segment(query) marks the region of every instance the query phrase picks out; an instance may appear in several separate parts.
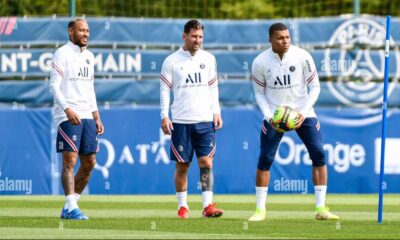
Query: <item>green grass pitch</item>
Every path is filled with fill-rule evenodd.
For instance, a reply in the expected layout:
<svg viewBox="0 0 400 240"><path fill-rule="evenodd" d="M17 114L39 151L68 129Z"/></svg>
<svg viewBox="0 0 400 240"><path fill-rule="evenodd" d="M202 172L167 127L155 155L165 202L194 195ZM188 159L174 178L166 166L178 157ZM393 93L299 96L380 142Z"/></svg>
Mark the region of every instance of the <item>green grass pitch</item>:
<svg viewBox="0 0 400 240"><path fill-rule="evenodd" d="M340 195L328 194L327 202L332 211L340 216L340 221L318 221L314 219L314 195L278 195L270 194L268 198L267 211L267 219L262 222L248 222L247 218L251 215L255 207L255 195L216 195L214 199L220 208L225 209L225 214L220 219L201 219L201 195L189 195L190 218L186 220L176 219L177 207L175 196L170 195L164 196L157 195L83 196L79 202L80 207L91 219L87 221L80 221L60 220L59 215L65 199L61 196L0 196L0 238L27 238L31 239L48 238L88 238L92 239L105 238L166 238L170 239L189 238L218 238L227 239L238 238L242 239L251 238L324 238L347 239L351 238L370 239L399 238L400 230L400 195L384 195L384 219L383 224L377 224L377 195Z"/></svg>

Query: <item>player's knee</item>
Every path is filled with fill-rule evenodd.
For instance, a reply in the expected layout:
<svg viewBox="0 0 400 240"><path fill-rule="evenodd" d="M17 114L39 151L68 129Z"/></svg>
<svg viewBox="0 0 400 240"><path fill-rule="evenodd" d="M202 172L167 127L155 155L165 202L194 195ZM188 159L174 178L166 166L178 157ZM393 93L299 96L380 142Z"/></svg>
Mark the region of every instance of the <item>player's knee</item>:
<svg viewBox="0 0 400 240"><path fill-rule="evenodd" d="M63 169L68 170L69 170L73 171L75 167L76 163L77 162L71 161L69 161L64 159L63 164Z"/></svg>
<svg viewBox="0 0 400 240"><path fill-rule="evenodd" d="M96 163L96 159L94 158L90 158L88 162L88 166L91 170L92 169L95 167Z"/></svg>
<svg viewBox="0 0 400 240"><path fill-rule="evenodd" d="M273 162L273 159L263 156L260 156L258 161L258 165L257 168L262 171L269 171L271 166Z"/></svg>
<svg viewBox="0 0 400 240"><path fill-rule="evenodd" d="M75 166L77 161L78 155L76 152L70 152L64 151L62 157L62 164L64 169L69 170L73 170Z"/></svg>
<svg viewBox="0 0 400 240"><path fill-rule="evenodd" d="M211 170L212 166L212 158L208 157L201 157L203 158L199 158L199 167L202 168L210 168Z"/></svg>
<svg viewBox="0 0 400 240"><path fill-rule="evenodd" d="M176 167L176 174L179 175L186 175L189 168L189 164L185 163L181 163L177 162Z"/></svg>
<svg viewBox="0 0 400 240"><path fill-rule="evenodd" d="M90 157L86 158L84 162L82 162L82 166L86 171L90 171L95 167L96 163L96 159L93 155L93 157Z"/></svg>
<svg viewBox="0 0 400 240"><path fill-rule="evenodd" d="M309 152L311 160L312 160L312 166L315 167L320 167L325 166L325 153L323 149L317 149L319 150L314 150Z"/></svg>

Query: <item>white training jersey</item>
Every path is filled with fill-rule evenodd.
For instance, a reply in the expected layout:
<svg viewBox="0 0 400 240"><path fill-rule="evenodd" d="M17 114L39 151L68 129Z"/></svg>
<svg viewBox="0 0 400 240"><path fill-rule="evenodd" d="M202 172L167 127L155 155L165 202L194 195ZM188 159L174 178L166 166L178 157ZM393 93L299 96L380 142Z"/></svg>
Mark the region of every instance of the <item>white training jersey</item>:
<svg viewBox="0 0 400 240"><path fill-rule="evenodd" d="M200 49L192 56L189 51L184 51L182 47L167 57L163 63L160 78L160 96L161 118L169 117L170 92L172 88L174 101L171 107L172 118L172 122L179 123L193 123L213 121L213 114L220 114L220 109L218 97L218 85L216 65L216 58L210 53Z"/></svg>
<svg viewBox="0 0 400 240"><path fill-rule="evenodd" d="M92 112L97 111L97 104L94 89L94 58L93 53L86 49L81 52L80 47L69 41L68 43L58 49L54 54L51 66L50 91L54 98L54 102L53 113L57 126L61 123L68 120L64 110L69 107L82 119L93 119Z"/></svg>
<svg viewBox="0 0 400 240"><path fill-rule="evenodd" d="M252 69L252 76L256 100L266 120L268 120L272 117L273 113L278 106L289 106L297 110L305 117L316 117L313 107L319 95L320 87L317 71L313 60L310 54L301 48L291 45L281 60L278 54L274 53L271 47L257 56L253 62Z"/></svg>

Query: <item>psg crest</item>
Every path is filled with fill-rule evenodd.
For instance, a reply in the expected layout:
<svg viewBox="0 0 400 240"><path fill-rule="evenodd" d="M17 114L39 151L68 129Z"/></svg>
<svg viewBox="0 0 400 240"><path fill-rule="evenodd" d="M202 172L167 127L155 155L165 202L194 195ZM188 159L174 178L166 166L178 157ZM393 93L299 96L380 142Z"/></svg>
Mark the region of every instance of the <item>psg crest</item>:
<svg viewBox="0 0 400 240"><path fill-rule="evenodd" d="M370 19L360 18L355 18L344 22L336 30L333 34L328 43L329 48L325 49L322 70L328 78L334 77L333 81L328 81L327 85L331 93L340 101L344 104L354 107L370 107L381 103L383 91L384 62L385 56L384 46L385 40L385 28L383 20L379 23ZM396 48L391 55L390 63L391 67L390 75L390 82L388 94L392 92L398 80L400 70L397 66L400 59L398 48ZM392 37L390 41L392 46L395 45Z"/></svg>

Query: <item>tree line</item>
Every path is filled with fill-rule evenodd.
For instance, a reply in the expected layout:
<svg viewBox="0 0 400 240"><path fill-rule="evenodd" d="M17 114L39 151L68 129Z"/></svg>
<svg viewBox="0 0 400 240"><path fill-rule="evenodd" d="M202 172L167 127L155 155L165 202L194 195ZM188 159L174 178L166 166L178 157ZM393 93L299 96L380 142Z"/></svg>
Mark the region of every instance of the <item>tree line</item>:
<svg viewBox="0 0 400 240"><path fill-rule="evenodd" d="M76 11L76 15L98 16L133 17L156 18L176 18L227 19L263 19L284 18L307 17L334 16L354 13L354 7L353 0L315 0L313 1L305 0L196 0L75 0ZM70 0L0 0L0 16L51 16L55 14L61 16L69 16L69 6ZM400 16L400 0L360 0L360 13L364 13L376 15L385 15Z"/></svg>

